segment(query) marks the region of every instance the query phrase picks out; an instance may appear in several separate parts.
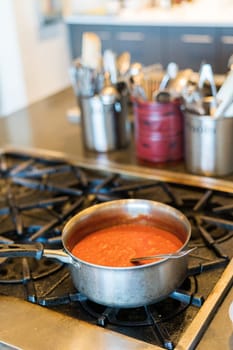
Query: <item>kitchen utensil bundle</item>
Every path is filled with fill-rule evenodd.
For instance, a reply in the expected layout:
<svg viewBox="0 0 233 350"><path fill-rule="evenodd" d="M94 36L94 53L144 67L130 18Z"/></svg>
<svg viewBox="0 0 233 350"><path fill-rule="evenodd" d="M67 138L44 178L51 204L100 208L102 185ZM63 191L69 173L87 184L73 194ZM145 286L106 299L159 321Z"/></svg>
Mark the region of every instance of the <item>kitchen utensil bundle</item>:
<svg viewBox="0 0 233 350"><path fill-rule="evenodd" d="M219 117L222 116L229 117L233 116L232 110L233 106L233 70L230 70L230 71L227 75L225 80L223 84L219 90L217 94L217 99L219 102L219 104L215 113L215 116Z"/></svg>
<svg viewBox="0 0 233 350"><path fill-rule="evenodd" d="M211 94L211 95L213 98L213 104L216 109L217 105L217 92L214 78L214 74L212 68L210 64L203 64L201 67L199 75L199 79L198 84L199 89L203 89L205 81L206 82L208 82L210 86Z"/></svg>
<svg viewBox="0 0 233 350"><path fill-rule="evenodd" d="M219 90L217 91L215 83L214 74L212 68L210 64L203 64L200 69L199 76L197 84L191 85L193 84L188 83L183 91L183 94L185 109L189 111L198 115L208 115L212 117L220 118L225 117L233 117L233 72L231 69L228 73L225 80ZM206 95L204 91L204 86L206 82L209 86L210 92L209 96Z"/></svg>
<svg viewBox="0 0 233 350"><path fill-rule="evenodd" d="M135 62L130 65L128 76L128 82L130 90L130 93L132 97L146 101L152 101L154 94L158 91L160 83L162 79L163 75L163 70L162 65L158 64L154 64L149 66L144 67L140 62Z"/></svg>
<svg viewBox="0 0 233 350"><path fill-rule="evenodd" d="M81 57L75 60L69 70L71 82L76 96L82 96L89 97L93 96L101 90L103 86L102 62L101 53L101 41L98 36L94 33L88 32L84 32L82 39L82 52Z"/></svg>
<svg viewBox="0 0 233 350"><path fill-rule="evenodd" d="M160 84L159 89L162 90L166 88L170 80L175 79L177 75L178 71L178 65L176 63L172 62L170 62L167 67L166 73L163 78Z"/></svg>
<svg viewBox="0 0 233 350"><path fill-rule="evenodd" d="M79 60L76 60L72 67L69 70L71 82L76 96L89 97L93 96L96 94L98 94L103 87L104 85L104 77L102 73L94 69L89 67L83 66Z"/></svg>
<svg viewBox="0 0 233 350"><path fill-rule="evenodd" d="M102 48L101 41L98 35L94 33L90 32L84 32L82 36L82 53L81 57L82 65L98 71L101 67L102 55Z"/></svg>
<svg viewBox="0 0 233 350"><path fill-rule="evenodd" d="M130 79L130 85L131 95L136 98L145 100L150 101L156 101L158 102L157 98L160 93L166 92L167 95L170 94L170 99L173 100L182 97L185 90L188 86L191 80L194 73L191 69L185 69L179 71L178 65L174 62L170 62L167 67L164 74L163 68L160 64L152 65L148 67L144 67L139 63L137 62L132 64L129 71Z"/></svg>

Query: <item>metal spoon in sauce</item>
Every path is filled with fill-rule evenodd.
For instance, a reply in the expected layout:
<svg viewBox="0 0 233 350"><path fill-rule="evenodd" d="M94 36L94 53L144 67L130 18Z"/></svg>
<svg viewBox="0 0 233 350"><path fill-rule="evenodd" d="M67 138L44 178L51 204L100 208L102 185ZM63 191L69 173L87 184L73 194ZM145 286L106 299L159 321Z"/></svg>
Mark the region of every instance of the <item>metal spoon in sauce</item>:
<svg viewBox="0 0 233 350"><path fill-rule="evenodd" d="M170 259L174 259L179 258L191 253L192 252L197 248L195 247L188 250L183 250L178 252L163 254L159 254L151 256L147 256L141 257L131 258L130 261L132 263L137 263L146 260L152 260L158 258L165 259L169 258Z"/></svg>

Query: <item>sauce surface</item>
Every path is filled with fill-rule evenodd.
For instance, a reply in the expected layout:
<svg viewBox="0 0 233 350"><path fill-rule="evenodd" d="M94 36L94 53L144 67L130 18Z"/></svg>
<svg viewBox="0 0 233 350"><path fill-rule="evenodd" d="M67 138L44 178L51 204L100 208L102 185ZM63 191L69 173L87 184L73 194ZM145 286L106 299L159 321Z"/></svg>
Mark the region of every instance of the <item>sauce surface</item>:
<svg viewBox="0 0 233 350"><path fill-rule="evenodd" d="M84 261L98 265L114 267L123 267L136 266L132 262L131 264L130 259L136 257L175 252L183 245L183 242L176 236L170 232L156 227L143 224L135 224L123 224L110 227L96 231L90 234L77 243L72 250L72 254L78 258ZM154 260L146 261L139 264L147 264L157 260L157 259Z"/></svg>

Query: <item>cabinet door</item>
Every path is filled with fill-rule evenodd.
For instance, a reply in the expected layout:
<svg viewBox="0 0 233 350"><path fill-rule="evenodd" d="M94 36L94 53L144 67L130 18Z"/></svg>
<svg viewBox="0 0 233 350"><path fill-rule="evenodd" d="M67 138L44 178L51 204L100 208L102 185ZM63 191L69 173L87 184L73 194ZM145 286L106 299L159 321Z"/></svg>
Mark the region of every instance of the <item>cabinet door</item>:
<svg viewBox="0 0 233 350"><path fill-rule="evenodd" d="M105 25L92 25L80 24L82 25L76 24L68 24L68 28L69 42L70 48L71 58L74 59L81 56L82 42L82 36L84 32L94 32L100 37L102 46L102 52L106 49L113 49L113 44L112 31L111 31L109 26Z"/></svg>
<svg viewBox="0 0 233 350"><path fill-rule="evenodd" d="M225 74L228 70L228 63L229 59L233 53L233 29L231 28L219 28L217 32L218 32L218 48L217 52L218 64L218 68L219 74Z"/></svg>
<svg viewBox="0 0 233 350"><path fill-rule="evenodd" d="M156 63L161 63L160 28L143 26L123 26L117 25L113 26L105 25L68 24L68 30L70 50L72 59L80 57L82 45L82 35L84 31L95 32L100 37L102 44L102 52L106 49L112 49L117 55L125 51L129 51L131 55L131 62L140 62L145 65L148 65Z"/></svg>
<svg viewBox="0 0 233 350"><path fill-rule="evenodd" d="M164 28L161 32L161 38L163 54L163 62L167 65L170 61L174 61L178 64L180 69L190 68L198 72L200 66L203 62L211 64L215 73L217 67L216 52L216 42L215 35L216 33L214 28L210 28L180 27L170 27L168 28Z"/></svg>
<svg viewBox="0 0 233 350"><path fill-rule="evenodd" d="M68 24L67 27L68 37L69 43L69 47L70 53L72 60L78 57L80 57L81 52L82 38L82 33L79 26L71 24Z"/></svg>
<svg viewBox="0 0 233 350"><path fill-rule="evenodd" d="M115 26L111 28L113 35L113 42L115 53L119 54L125 51L129 51L131 55L131 62L140 62L145 65L153 64L154 63L158 63L161 61L160 40L160 29L142 26Z"/></svg>

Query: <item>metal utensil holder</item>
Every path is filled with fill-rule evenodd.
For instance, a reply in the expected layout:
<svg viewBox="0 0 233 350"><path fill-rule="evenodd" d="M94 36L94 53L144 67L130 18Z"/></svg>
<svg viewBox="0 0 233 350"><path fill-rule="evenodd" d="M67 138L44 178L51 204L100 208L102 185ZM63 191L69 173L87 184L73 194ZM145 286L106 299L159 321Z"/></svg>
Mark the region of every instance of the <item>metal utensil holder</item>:
<svg viewBox="0 0 233 350"><path fill-rule="evenodd" d="M104 99L100 94L96 94L93 96L88 97L82 96L78 96L78 101L81 112L81 120L83 140L84 146L89 150L99 152L106 152L116 150L127 146L129 142L130 131L130 127L128 119L128 95L123 91L119 93L119 97L115 99Z"/></svg>
<svg viewBox="0 0 233 350"><path fill-rule="evenodd" d="M193 173L208 176L220 176L227 175L233 172L233 116L228 118L220 117L216 118L208 115L202 116L186 112L184 117L185 121L185 162L187 170Z"/></svg>

